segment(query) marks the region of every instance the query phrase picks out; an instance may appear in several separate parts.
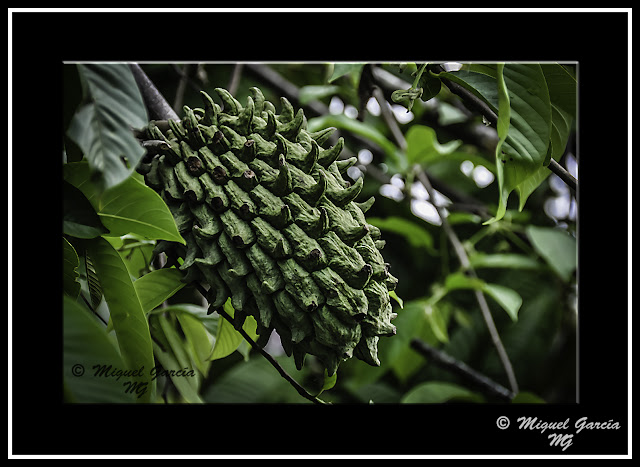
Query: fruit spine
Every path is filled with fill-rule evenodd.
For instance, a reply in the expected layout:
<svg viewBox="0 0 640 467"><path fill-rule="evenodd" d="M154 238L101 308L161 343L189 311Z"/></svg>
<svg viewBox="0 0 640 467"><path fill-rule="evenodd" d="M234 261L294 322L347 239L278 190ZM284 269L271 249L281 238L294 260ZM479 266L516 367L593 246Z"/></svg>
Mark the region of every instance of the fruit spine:
<svg viewBox="0 0 640 467"><path fill-rule="evenodd" d="M264 344L273 330L277 331L287 356L293 354L297 368L301 368L306 354L316 355L332 376L341 361L354 356L372 365L378 366L377 347L379 337L396 334L388 291L395 289L397 279L390 274L380 252L384 244L377 228L367 223L364 214L373 205L374 197L363 203L354 202L363 187L362 177L352 185L341 176L357 159L338 160L344 143L341 137L333 147L322 148L335 128L308 133L303 109L296 111L286 98L281 98L281 113L254 87L244 106L223 88L214 89L222 102L222 108L205 92L201 92L205 108L185 108L182 121L151 122L146 129L146 138L163 143L148 146L148 152L137 170L144 175L146 184L158 192L166 202L187 245L159 241L154 254L164 252L185 273L184 282L197 281L208 286L210 310L219 309L230 297L234 310L234 325L240 328L249 314L257 320L260 343Z"/></svg>

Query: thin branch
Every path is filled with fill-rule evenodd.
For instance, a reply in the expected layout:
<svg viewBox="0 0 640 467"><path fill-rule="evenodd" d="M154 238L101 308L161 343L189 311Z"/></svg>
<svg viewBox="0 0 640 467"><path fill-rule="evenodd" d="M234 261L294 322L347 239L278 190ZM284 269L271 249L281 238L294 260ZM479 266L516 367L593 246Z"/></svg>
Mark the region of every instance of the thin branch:
<svg viewBox="0 0 640 467"><path fill-rule="evenodd" d="M280 374L283 378L289 382L300 395L314 403L323 405L328 403L310 394L282 368L278 362L267 352L261 347L246 333L242 327L238 328L234 327L250 345L266 359ZM221 307L215 311L230 323L233 325L233 318L226 313ZM197 282L190 283L195 286L199 293L204 297L206 297L207 291Z"/></svg>
<svg viewBox="0 0 640 467"><path fill-rule="evenodd" d="M180 79L178 84L174 101L173 108L176 113L180 111L182 108L184 100L184 96L188 82L190 79L189 75L194 65L189 63L185 64L183 70L176 66L176 68L180 75Z"/></svg>
<svg viewBox="0 0 640 467"><path fill-rule="evenodd" d="M479 290L475 290L475 295L493 343L495 347L503 367L506 373L513 393L518 393L518 386L512 366L508 356L505 350L494 322L484 294ZM464 271L472 277L477 277L475 271L471 266L468 256L455 232L451 227L441 207L433 203L442 221L442 226L450 241L459 260ZM414 169L417 177L424 186L427 191L432 202L435 200L435 193L433 188L426 173L420 169L419 165L416 165Z"/></svg>
<svg viewBox="0 0 640 467"><path fill-rule="evenodd" d="M388 103L379 87L374 85L373 88L373 95L380 107L382 116L398 145L405 152L407 148L407 143L395 117L391 111Z"/></svg>
<svg viewBox="0 0 640 467"><path fill-rule="evenodd" d="M495 127L497 127L498 115L482 100L461 85L442 77L441 81L449 88L451 92L459 96L469 107L482 115ZM577 188L577 180L565 169L558 163L552 159L547 167L554 173L575 192ZM438 72L446 71L439 65L433 68Z"/></svg>
<svg viewBox="0 0 640 467"><path fill-rule="evenodd" d="M410 347L414 349L423 356L430 359L434 364L459 376L484 389L491 394L510 401L515 395L506 388L482 374L474 370L463 362L458 360L442 351L430 346L425 342L417 338L413 338L410 343Z"/></svg>
<svg viewBox="0 0 640 467"><path fill-rule="evenodd" d="M242 63L238 63L234 66L230 81L227 87L228 92L235 96L236 91L237 91L241 76L242 75L243 65Z"/></svg>

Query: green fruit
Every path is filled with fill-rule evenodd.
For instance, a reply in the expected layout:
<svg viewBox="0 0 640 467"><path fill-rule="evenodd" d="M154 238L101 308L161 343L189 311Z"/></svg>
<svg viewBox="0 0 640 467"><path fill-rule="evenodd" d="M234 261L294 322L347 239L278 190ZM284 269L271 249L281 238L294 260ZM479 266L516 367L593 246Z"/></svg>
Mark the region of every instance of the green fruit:
<svg viewBox="0 0 640 467"><path fill-rule="evenodd" d="M256 319L261 343L276 329L287 355L293 355L300 370L306 354L315 355L333 375L340 361L354 356L372 365L378 365L377 344L379 337L396 334L388 291L395 289L397 280L390 274L379 250L384 245L378 229L367 223L364 214L373 205L373 198L363 203L354 202L362 188L362 178L352 185L341 177L356 159L337 160L344 144L341 137L333 147L323 148L333 129L309 133L302 109L296 112L285 98L281 98L281 113L277 116L275 106L266 100L258 88L252 88L245 107L225 90L218 88L216 92L223 103L223 109L202 91L204 109L191 109L185 105L183 121L170 120L163 131L152 121L146 130L149 139L163 141L138 167L148 185L157 191L166 202L187 245L159 241L155 253L165 252L171 262L185 272L184 282L199 281L207 290L211 311L221 307L229 297L235 310L234 325L239 328L249 314Z"/></svg>

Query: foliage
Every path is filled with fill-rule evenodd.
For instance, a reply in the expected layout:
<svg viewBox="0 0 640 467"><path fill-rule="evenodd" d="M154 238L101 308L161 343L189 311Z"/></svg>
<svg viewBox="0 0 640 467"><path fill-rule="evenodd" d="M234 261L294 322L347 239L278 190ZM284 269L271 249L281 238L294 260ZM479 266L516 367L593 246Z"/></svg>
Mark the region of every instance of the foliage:
<svg viewBox="0 0 640 467"><path fill-rule="evenodd" d="M416 338L462 362L501 385L509 385L475 295L485 295L498 332L515 371L520 390L511 402L573 402L575 397L576 277L575 197L548 168L551 158L569 167L576 159L572 152L576 112L576 78L571 64L464 64L453 67L421 63L273 64L268 65L299 92L288 97L296 107L304 107L308 131L332 125L345 140L343 158L356 157L358 162L346 172L353 181L363 177L364 186L357 202L377 197L368 214L386 239L384 255L399 280L394 302L396 337L379 341L380 368L352 359L343 363L331 379L312 357L299 372L284 354L275 333L264 346L282 368L312 394L332 403L493 403L497 398L416 352L410 343ZM75 113L65 120L63 251L64 366L65 398L70 402L222 403L227 402L309 403L218 313L210 314L195 288L185 285L176 266L163 268L153 251L159 240L184 243L168 207L134 170L145 155L132 130L149 122L146 108L129 67L123 64L65 65L65 94L76 99L66 103ZM199 91L229 86L236 64L185 65L187 86L177 86L182 78L175 65L151 64L142 67L166 98L193 107L201 106ZM245 64L237 84L236 99L245 101L251 86L259 86L269 101L278 102L284 90L265 80L260 65ZM498 116L497 128L450 90L448 83L455 83L474 95ZM460 240L475 276L462 266L436 207L446 214L446 221ZM433 198L420 182L419 173L427 172L435 190ZM243 330L250 339L257 340L255 321L246 320ZM111 364L114 374L97 376L94 365ZM558 199L573 207L562 214L552 207ZM379 102L371 91L376 87L383 92L385 102ZM228 301L223 310L232 318L234 309ZM73 376L79 365L84 367L83 377ZM128 376L115 374L115 369L130 371ZM393 85L400 79L407 85L400 89ZM508 199L515 190L519 201Z"/></svg>

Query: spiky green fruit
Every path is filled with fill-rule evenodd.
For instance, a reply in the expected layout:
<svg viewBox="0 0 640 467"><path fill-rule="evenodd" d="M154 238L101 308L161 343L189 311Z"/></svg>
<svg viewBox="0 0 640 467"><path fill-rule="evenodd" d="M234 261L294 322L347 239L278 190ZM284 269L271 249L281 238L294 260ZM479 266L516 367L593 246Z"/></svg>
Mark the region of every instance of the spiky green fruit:
<svg viewBox="0 0 640 467"><path fill-rule="evenodd" d="M223 104L222 108L203 92L204 109L185 108L182 121L170 120L162 130L152 121L147 129L148 138L167 142L155 146L159 152L147 156L137 169L144 174L146 183L161 195L171 210L187 246L160 241L155 252L165 251L171 260L183 259L179 268L185 272L185 282L197 281L208 286L208 299L211 311L219 308L230 298L235 311L234 325L240 328L249 314L255 318L262 343L276 329L287 355L293 355L299 370L307 353L314 355L326 366L329 375L335 373L340 361L354 356L372 365L379 365L377 346L379 337L396 334L388 291L395 289L397 279L390 274L381 254L380 231L366 222L364 214L372 205L373 198L361 204L354 201L362 189L362 178L352 185L341 176L355 161L338 159L343 146L342 137L333 147L323 148L333 129L309 133L302 108L296 112L288 100L282 97L280 115L258 88L252 88L245 107L223 88L216 91Z"/></svg>

